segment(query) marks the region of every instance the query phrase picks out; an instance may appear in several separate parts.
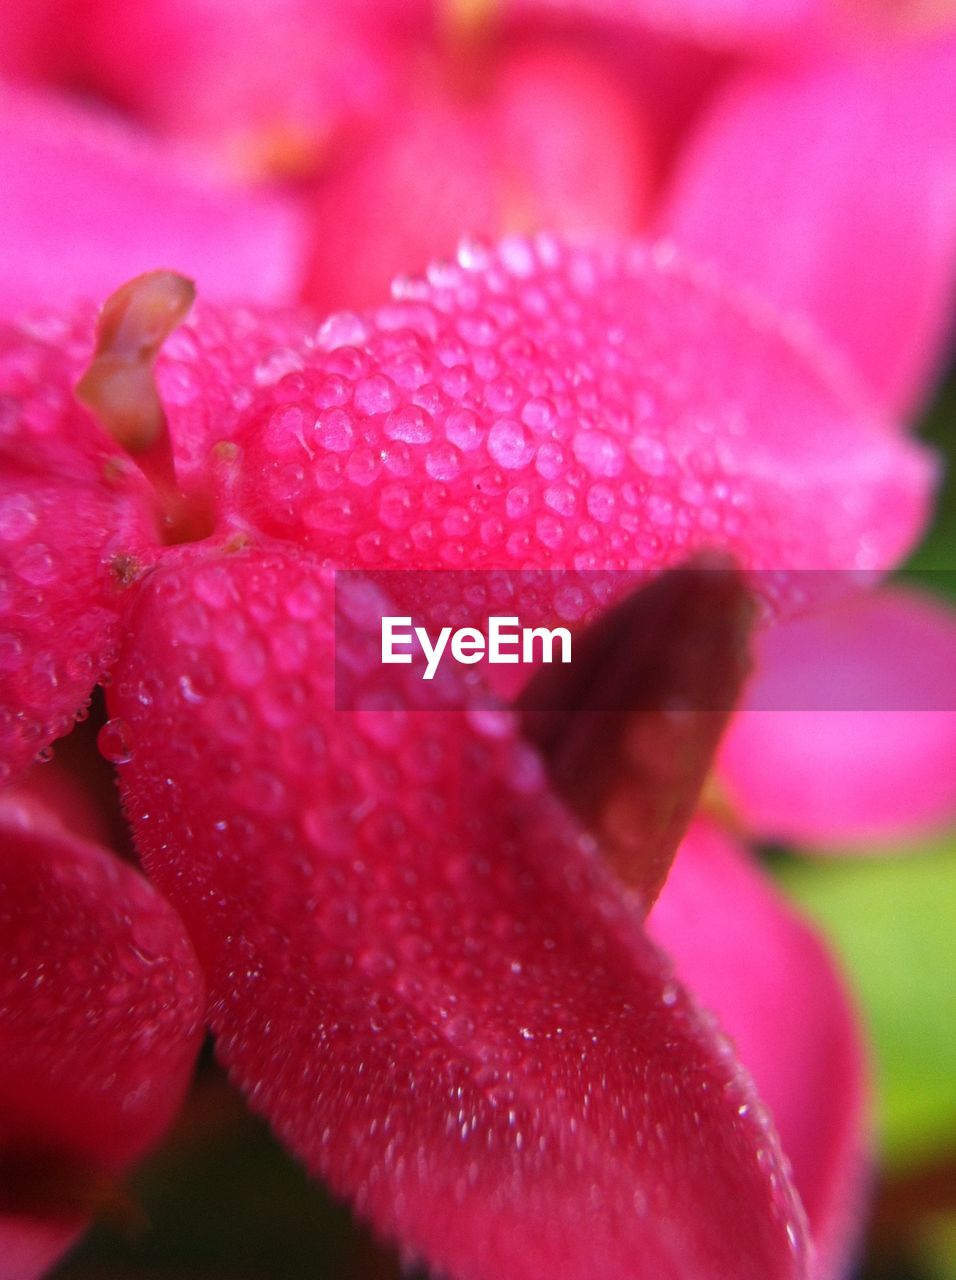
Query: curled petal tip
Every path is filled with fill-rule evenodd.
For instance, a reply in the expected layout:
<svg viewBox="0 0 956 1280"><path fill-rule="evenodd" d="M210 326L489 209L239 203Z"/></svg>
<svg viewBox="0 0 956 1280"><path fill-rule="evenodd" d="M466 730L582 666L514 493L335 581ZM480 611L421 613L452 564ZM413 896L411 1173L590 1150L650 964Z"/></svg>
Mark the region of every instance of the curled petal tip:
<svg viewBox="0 0 956 1280"><path fill-rule="evenodd" d="M164 437L166 422L153 377L153 365L166 338L185 319L195 299L195 286L189 279L170 271L155 271L139 276L123 285L108 298L99 318L96 348L92 362L75 389L78 399L90 408L115 439L132 454L149 453Z"/></svg>

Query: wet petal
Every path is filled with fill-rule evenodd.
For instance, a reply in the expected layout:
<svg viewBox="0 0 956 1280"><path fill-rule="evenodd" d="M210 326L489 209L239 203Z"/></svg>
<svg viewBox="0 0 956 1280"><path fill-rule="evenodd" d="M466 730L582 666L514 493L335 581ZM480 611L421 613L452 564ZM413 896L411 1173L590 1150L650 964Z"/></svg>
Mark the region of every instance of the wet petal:
<svg viewBox="0 0 956 1280"><path fill-rule="evenodd" d="M0 330L0 671L3 677L0 701L0 783L12 778L55 738L67 732L112 658L127 585L136 572L136 557L157 535L144 480L72 398L78 354L91 339L91 317L71 323L56 319Z"/></svg>
<svg viewBox="0 0 956 1280"><path fill-rule="evenodd" d="M94 314L84 306L65 315L48 314L0 328L0 676L0 784L13 778L56 738L67 732L112 662L120 616L127 606L129 588L153 561L172 530L164 504L170 494L151 488L142 470L77 402L75 389L94 356ZM207 491L214 481L229 485L229 469L214 447L237 428L252 383L290 355L288 343L301 343L306 329L298 316L241 309L225 312L199 309L201 314L168 339L156 362L156 388L168 422L177 479L190 500L179 514L199 526L207 519Z"/></svg>
<svg viewBox="0 0 956 1280"><path fill-rule="evenodd" d="M932 469L924 453L894 436L849 386L836 380L817 351L792 339L773 313L743 304L664 248L612 243L573 248L544 236L506 241L496 252L465 245L458 265L436 265L426 281L407 282L395 303L365 315L340 314L329 319L297 362L283 364L249 409L234 500L244 517L272 535L300 542L343 565L414 568L655 568L683 559L699 546L730 550L744 567L872 567L892 563L910 544L924 521Z"/></svg>
<svg viewBox="0 0 956 1280"><path fill-rule="evenodd" d="M111 1180L158 1141L178 1108L190 1074L202 1031L203 985L196 958L174 911L133 869L94 844L78 839L38 806L8 802L0 792L0 1275L5 1280L33 1280L57 1260L95 1212L118 1207Z"/></svg>
<svg viewBox="0 0 956 1280"><path fill-rule="evenodd" d="M787 74L776 72L741 78L719 98L686 148L659 225L689 251L711 259L735 279L751 283L779 305L808 316L850 360L882 402L895 411L911 410L920 400L945 351L956 278L956 40L952 33L934 40L892 44L862 59L830 63Z"/></svg>
<svg viewBox="0 0 956 1280"><path fill-rule="evenodd" d="M78 298L102 299L130 277L157 268L175 269L195 279L204 297L275 301L292 299L297 291L303 249L296 212L283 200L216 183L167 148L111 118L37 93L0 88L0 281L5 315L41 305L65 305Z"/></svg>
<svg viewBox="0 0 956 1280"><path fill-rule="evenodd" d="M764 836L809 845L837 842L870 850L874 842L913 836L943 825L956 816L956 614L940 602L909 588L901 587L861 595L811 617L781 625L760 637L757 677L721 748L718 771L732 805L748 828Z"/></svg>
<svg viewBox="0 0 956 1280"><path fill-rule="evenodd" d="M715 828L702 823L691 829L647 925L652 937L674 956L678 973L729 1034L773 1116L806 1211L817 1252L813 1280L840 1280L846 1273L860 1226L866 1171L867 1119L864 1055L859 1028L840 975L821 940L774 891L744 850Z"/></svg>
<svg viewBox="0 0 956 1280"><path fill-rule="evenodd" d="M183 912L210 980L219 1054L252 1102L290 1147L408 1254L462 1279L633 1275L635 1257L661 1280L767 1280L805 1275L800 1219L772 1137L732 1057L715 1039L641 931L628 900L547 788L540 763L505 718L405 710L337 712L332 709L332 576L286 550L207 557L184 551L145 582L131 637L108 697L129 746L121 776L127 807L150 873ZM359 661L340 617L335 649L339 662ZM374 707L381 667L372 660L366 693Z"/></svg>

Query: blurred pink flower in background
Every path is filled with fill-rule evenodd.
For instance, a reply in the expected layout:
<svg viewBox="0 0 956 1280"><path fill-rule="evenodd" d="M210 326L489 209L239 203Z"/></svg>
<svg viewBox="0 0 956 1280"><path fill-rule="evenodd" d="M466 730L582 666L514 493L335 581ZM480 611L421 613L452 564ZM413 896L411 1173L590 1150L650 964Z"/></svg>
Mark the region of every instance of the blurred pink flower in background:
<svg viewBox="0 0 956 1280"><path fill-rule="evenodd" d="M139 155L146 144L140 131L124 140L118 121L112 130L88 110L50 122L48 102L23 96L8 112L8 164L24 187L5 205L3 279L19 307L32 283L39 301L58 301L47 264L60 218L60 253L74 240L86 204L92 226L82 232L87 256L101 227L101 243L119 256L111 273L105 248L100 279L77 275L77 286L104 295L134 272L125 270L124 239L143 268L236 263L232 278L198 284L208 294L292 299L299 292L324 310L379 301L394 276L453 253L462 234L496 238L507 231L637 231L671 234L680 245L819 328L893 410L912 409L939 359L952 299L956 263L956 36L927 6L904 5L892 19L882 4L548 4L528 3L314 5L311 0L274 0L269 5L188 0L64 0L58 6L31 5L3 19L14 27L5 40L10 75L32 83L78 85L123 109L129 120L166 142L167 159ZM266 190L287 207L285 222L270 204L229 191L234 239L218 248L208 222L216 217L215 195L188 187L178 200L172 175L182 171L184 149L211 174ZM45 155L40 148L87 137L91 154ZM258 265L249 262L249 245L266 244ZM72 186L65 191L51 176L62 167ZM172 183L165 203L154 185ZM194 220L184 214L193 189ZM112 149L115 172L103 170Z"/></svg>

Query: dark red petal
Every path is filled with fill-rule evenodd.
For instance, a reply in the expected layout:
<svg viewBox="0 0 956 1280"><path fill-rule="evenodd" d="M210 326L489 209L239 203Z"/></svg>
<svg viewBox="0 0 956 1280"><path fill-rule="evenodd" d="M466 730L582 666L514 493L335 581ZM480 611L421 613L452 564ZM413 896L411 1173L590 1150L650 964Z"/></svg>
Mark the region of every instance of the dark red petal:
<svg viewBox="0 0 956 1280"><path fill-rule="evenodd" d="M809 1218L816 1253L813 1280L842 1280L857 1240L865 1189L869 1122L865 1054L858 1020L833 959L814 931L782 900L745 851L711 825L694 826L679 853L667 883L647 922L650 934L674 956L679 975L720 1020L773 1115Z"/></svg>
<svg viewBox="0 0 956 1280"><path fill-rule="evenodd" d="M925 520L932 468L923 452L895 436L855 393L828 374L823 357L789 337L774 313L752 309L658 247L612 244L578 249L543 237L508 241L498 252L464 247L460 264L435 267L426 281L402 286L401 300L366 316L333 316L302 352L285 360L249 410L233 497L237 517L305 545L338 564L411 568L662 567L705 545L730 550L745 567L865 568L892 563L911 543Z"/></svg>
<svg viewBox="0 0 956 1280"><path fill-rule="evenodd" d="M7 803L0 794L0 1277L4 1280L31 1280L51 1265L107 1197L109 1181L158 1141L179 1106L199 1043L204 1005L203 982L194 953L175 912L133 869L98 846L76 838L38 808Z"/></svg>
<svg viewBox="0 0 956 1280"><path fill-rule="evenodd" d="M109 698L128 761L120 770L126 804L150 873L182 911L209 977L219 1054L256 1109L268 1116L280 1137L385 1235L459 1280L653 1276L666 1280L771 1280L805 1275L801 1219L776 1142L730 1051L713 1034L642 932L628 898L547 788L540 762L502 715L332 709L332 579L289 551L266 551L217 557L182 551L147 580ZM360 593L339 617L338 661L356 663L346 622L364 604ZM367 700L375 706L380 672L375 658L367 670Z"/></svg>
<svg viewBox="0 0 956 1280"><path fill-rule="evenodd" d="M72 399L78 355L91 329L89 323L50 320L0 330L0 747L0 783L23 770L50 741L66 732L110 662L116 640L118 616L125 604L124 588L135 571L136 557L156 536L145 480Z"/></svg>
<svg viewBox="0 0 956 1280"><path fill-rule="evenodd" d="M599 841L618 874L638 891L649 908L659 892L696 806L719 740L750 669L747 641L755 610L743 576L728 566L704 561L668 571L599 618L575 643L573 664L541 668L518 698L524 734L545 757L554 787Z"/></svg>

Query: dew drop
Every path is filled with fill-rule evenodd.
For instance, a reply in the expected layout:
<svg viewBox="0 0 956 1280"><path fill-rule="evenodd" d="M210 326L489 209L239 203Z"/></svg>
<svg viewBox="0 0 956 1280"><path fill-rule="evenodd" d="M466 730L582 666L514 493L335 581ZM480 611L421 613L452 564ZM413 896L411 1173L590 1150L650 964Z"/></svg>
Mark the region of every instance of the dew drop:
<svg viewBox="0 0 956 1280"><path fill-rule="evenodd" d="M253 372L253 378L256 385L262 387L272 387L288 374L300 372L302 368L302 358L298 353L290 349L280 349L272 352L256 366Z"/></svg>
<svg viewBox="0 0 956 1280"><path fill-rule="evenodd" d="M618 475L624 466L623 452L618 442L604 431L582 429L576 433L572 441L572 449L577 460L594 476L611 477Z"/></svg>
<svg viewBox="0 0 956 1280"><path fill-rule="evenodd" d="M323 350L332 351L345 346L359 346L367 340L369 333L367 324L355 313L344 311L332 315L322 325L317 336L317 343Z"/></svg>
<svg viewBox="0 0 956 1280"><path fill-rule="evenodd" d="M360 953L358 960L358 967L362 974L371 979L379 979L390 975L395 967L393 959L385 952L375 948L370 948Z"/></svg>
<svg viewBox="0 0 956 1280"><path fill-rule="evenodd" d="M483 435L483 430L474 414L468 410L461 410L452 413L447 417L445 425L445 432L449 442L464 452L470 452L478 448L482 441Z"/></svg>
<svg viewBox="0 0 956 1280"><path fill-rule="evenodd" d="M499 250L501 259L507 270L513 275L519 278L525 278L533 274L536 266L535 254L532 245L523 237L516 235L509 235L502 242Z"/></svg>
<svg viewBox="0 0 956 1280"><path fill-rule="evenodd" d="M459 265L465 270L474 271L484 270L488 267L491 257L489 246L482 240L464 236L459 243L456 256Z"/></svg>
<svg viewBox="0 0 956 1280"><path fill-rule="evenodd" d="M426 271L427 281L436 289L451 289L458 283L459 273L457 265L446 260L437 260L430 263Z"/></svg>
<svg viewBox="0 0 956 1280"><path fill-rule="evenodd" d="M394 384L387 378L380 374L375 374L360 380L354 390L354 401L356 409L364 415L371 415L390 412L398 406L398 396Z"/></svg>
<svg viewBox="0 0 956 1280"><path fill-rule="evenodd" d="M98 749L104 758L115 765L129 764L133 757L133 752L129 739L129 728L125 721L119 718L108 720L100 730L97 739Z"/></svg>
<svg viewBox="0 0 956 1280"><path fill-rule="evenodd" d="M492 318L485 314L471 315L465 314L457 323L457 331L461 338L470 346L481 348L491 347L497 341L499 334L498 327Z"/></svg>
<svg viewBox="0 0 956 1280"><path fill-rule="evenodd" d="M505 469L516 470L526 466L534 456L535 448L531 439L520 423L511 419L500 419L491 428L488 439L488 451L493 460Z"/></svg>
<svg viewBox="0 0 956 1280"><path fill-rule="evenodd" d="M22 641L16 636L4 634L0 636L0 671L7 673L16 672L23 658L24 648Z"/></svg>
<svg viewBox="0 0 956 1280"><path fill-rule="evenodd" d="M321 413L316 421L315 438L322 447L333 453L346 452L353 446L355 436L353 425L347 413L342 408L332 408Z"/></svg>
<svg viewBox="0 0 956 1280"><path fill-rule="evenodd" d="M405 405L389 413L384 422L383 429L386 436L390 439L413 444L426 443L432 439L432 424L427 415L417 405Z"/></svg>
<svg viewBox="0 0 956 1280"><path fill-rule="evenodd" d="M27 538L37 526L38 517L31 500L26 494L13 493L0 500L0 541L17 542Z"/></svg>
<svg viewBox="0 0 956 1280"><path fill-rule="evenodd" d="M444 1028L445 1034L448 1039L453 1045L462 1046L470 1042L475 1032L475 1024L467 1015L459 1014L449 1019Z"/></svg>
<svg viewBox="0 0 956 1280"><path fill-rule="evenodd" d="M551 401L544 398L533 398L524 405L521 414L521 418L525 425L537 434L542 434L550 430L554 424L556 417L555 409Z"/></svg>

